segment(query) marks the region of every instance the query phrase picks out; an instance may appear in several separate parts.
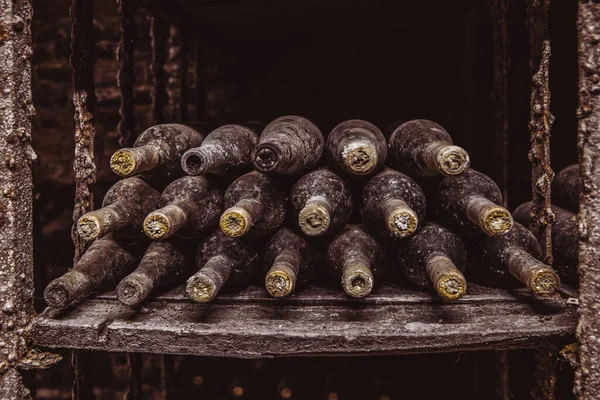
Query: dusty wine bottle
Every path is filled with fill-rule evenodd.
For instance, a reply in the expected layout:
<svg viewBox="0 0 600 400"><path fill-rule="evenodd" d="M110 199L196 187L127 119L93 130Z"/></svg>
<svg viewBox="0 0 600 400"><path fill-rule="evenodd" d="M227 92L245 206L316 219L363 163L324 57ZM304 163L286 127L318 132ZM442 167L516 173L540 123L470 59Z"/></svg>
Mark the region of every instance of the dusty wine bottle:
<svg viewBox="0 0 600 400"><path fill-rule="evenodd" d="M139 259L137 252L140 246L128 246L120 244L109 234L93 242L73 268L63 275L49 283L44 292L44 299L50 308L63 308L84 299L93 292L108 284L116 282L133 270Z"/></svg>
<svg viewBox="0 0 600 400"><path fill-rule="evenodd" d="M395 242L393 245L394 253L404 276L412 283L420 287L428 289L433 287L440 297L446 300L455 300L461 298L466 292L467 283L463 273L466 267L466 254L464 245L460 238L449 230L437 224L427 221L418 232L406 240Z"/></svg>
<svg viewBox="0 0 600 400"><path fill-rule="evenodd" d="M559 288L560 282L558 275L552 268L541 261L542 250L537 240L530 231L516 221L511 229L506 235L494 237L480 236L470 238L467 251L471 260L478 260L478 268L484 268L483 275L490 281L498 285L510 284L511 280L510 275L517 279L536 295L551 295Z"/></svg>
<svg viewBox="0 0 600 400"><path fill-rule="evenodd" d="M182 174L180 163L183 153L188 149L199 146L203 140L204 136L192 128L179 124L164 124L153 126L142 132L135 142L134 147L121 149L114 153L110 161L111 168L118 176L125 177L144 172L159 178L169 180Z"/></svg>
<svg viewBox="0 0 600 400"><path fill-rule="evenodd" d="M254 171L242 176L235 180L227 189L224 196L224 211L220 219L220 228L225 234L234 237L247 236L253 238L263 236L274 232L283 224L286 212L286 196L279 191L271 179L265 174Z"/></svg>
<svg viewBox="0 0 600 400"><path fill-rule="evenodd" d="M291 191L291 210L299 227L304 234L310 236L332 235L340 231L347 224L352 212L352 192L341 178L331 171L326 169L318 169L303 176L296 182Z"/></svg>
<svg viewBox="0 0 600 400"><path fill-rule="evenodd" d="M158 207L160 196L159 192L142 179L138 177L131 177L116 182L108 191L103 199L102 208L85 214L78 220L77 227L78 232L82 239L89 241L100 237L109 232L114 232L120 236L136 237L143 233L142 227L145 216L150 212Z"/></svg>
<svg viewBox="0 0 600 400"><path fill-rule="evenodd" d="M503 202L502 195L499 189L492 179L485 175L472 169L469 169L459 176L450 176L443 178L437 188L434 200L436 213L439 219L451 228L457 229L463 233L468 234L482 232L489 236L501 236L510 231L512 224L512 216L506 209L499 205Z"/></svg>
<svg viewBox="0 0 600 400"><path fill-rule="evenodd" d="M295 398L294 393L296 392L295 387L295 381L294 377L290 374L286 374L282 375L277 388L278 399L289 400Z"/></svg>
<svg viewBox="0 0 600 400"><path fill-rule="evenodd" d="M363 189L361 215L366 227L374 234L385 237L404 238L413 234L425 216L426 206L425 195L417 183L406 175L388 168L369 180Z"/></svg>
<svg viewBox="0 0 600 400"><path fill-rule="evenodd" d="M579 209L579 198L582 188L580 175L579 164L573 164L559 171L556 175L552 184L552 202L557 205L569 211L576 213Z"/></svg>
<svg viewBox="0 0 600 400"><path fill-rule="evenodd" d="M465 172L468 168L470 163L469 155L463 148L454 145L450 136L443 127L432 121L424 119L416 119L404 123L396 128L391 135L388 142L388 159L393 167L413 177L425 177L439 174L447 176L458 175Z"/></svg>
<svg viewBox="0 0 600 400"><path fill-rule="evenodd" d="M349 120L339 124L332 130L327 139L326 146L327 157L330 166L335 170L346 175L354 175L363 176L372 174L381 168L386 160L387 152L387 144L383 133L374 125L366 121L360 120Z"/></svg>
<svg viewBox="0 0 600 400"><path fill-rule="evenodd" d="M290 175L299 174L315 167L320 160L324 151L324 138L318 127L305 118L297 116L285 116L276 119L267 125L260 135L259 142L252 152L251 158L254 166L260 172Z"/></svg>
<svg viewBox="0 0 600 400"><path fill-rule="evenodd" d="M175 233L179 236L188 238L196 237L214 230L218 225L220 214L222 210L222 194L204 176L185 176L174 181L167 186L161 194L160 203L161 208L148 214L144 221L143 228L146 235L152 239L166 239Z"/></svg>
<svg viewBox="0 0 600 400"><path fill-rule="evenodd" d="M185 254L182 247L186 244L172 240L152 241L143 256L137 268L130 274L121 280L117 287L117 297L120 302L131 307L136 307L146 300L154 290L167 284L176 281L181 274L185 271L189 264L187 254Z"/></svg>
<svg viewBox="0 0 600 400"><path fill-rule="evenodd" d="M250 154L258 142L258 135L250 129L241 125L224 125L211 132L204 140L200 146L187 150L183 155L181 161L181 166L184 172L190 175L211 174L223 176L236 176L251 169L252 166L250 158Z"/></svg>
<svg viewBox="0 0 600 400"><path fill-rule="evenodd" d="M186 292L192 300L204 303L213 300L219 292L236 292L245 288L250 282L258 264L258 255L254 250L239 239L230 237L220 231L216 231L207 238L198 248L196 255L196 264L199 270L187 280Z"/></svg>
<svg viewBox="0 0 600 400"><path fill-rule="evenodd" d="M553 266L557 271L561 279L573 286L578 287L578 251L579 235L578 230L577 215L560 207L553 205L552 210L555 216L555 221L552 227ZM528 202L517 207L513 213L514 220L529 228L533 218L532 209L532 202Z"/></svg>
<svg viewBox="0 0 600 400"><path fill-rule="evenodd" d="M269 241L266 246L263 253L263 264L268 269L265 279L265 287L270 295L274 297L284 297L294 292L296 288L305 286L310 280L319 262L319 252L298 235L283 226L273 236Z"/></svg>
<svg viewBox="0 0 600 400"><path fill-rule="evenodd" d="M345 229L330 242L326 251L326 259L330 274L336 278L341 279L342 288L349 296L358 298L366 296L372 291L374 284L374 278L383 273L384 252L383 247L360 226L354 225L347 225Z"/></svg>

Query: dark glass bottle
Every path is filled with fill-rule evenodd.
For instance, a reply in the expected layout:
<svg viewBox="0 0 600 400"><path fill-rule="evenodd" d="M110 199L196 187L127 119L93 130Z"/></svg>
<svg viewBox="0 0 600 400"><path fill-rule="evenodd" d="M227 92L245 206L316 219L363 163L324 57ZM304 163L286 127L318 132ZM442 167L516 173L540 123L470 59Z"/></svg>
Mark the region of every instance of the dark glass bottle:
<svg viewBox="0 0 600 400"><path fill-rule="evenodd" d="M239 239L230 237L220 231L216 231L207 238L198 248L196 255L196 264L199 271L187 280L186 292L192 300L203 303L212 301L219 292L239 292L249 285L258 265L258 255L254 250Z"/></svg>
<svg viewBox="0 0 600 400"><path fill-rule="evenodd" d="M493 180L487 176L472 169L468 169L465 173L457 176L449 176L442 179L437 188L434 200L436 214L440 220L451 228L458 229L461 233L468 234L482 232L489 236L501 236L510 231L512 224L512 216L506 209L501 206L503 199L500 190Z"/></svg>
<svg viewBox="0 0 600 400"><path fill-rule="evenodd" d="M140 177L131 177L116 182L108 191L103 199L102 208L85 214L78 220L77 227L78 232L82 239L89 241L100 237L110 232L114 232L120 236L137 237L143 234L143 221L147 214L158 207L160 193Z"/></svg>
<svg viewBox="0 0 600 400"><path fill-rule="evenodd" d="M291 211L302 232L309 236L333 235L341 230L347 224L352 212L352 192L341 178L331 171L326 169L318 169L305 175L296 182L291 191Z"/></svg>
<svg viewBox="0 0 600 400"><path fill-rule="evenodd" d="M552 227L553 266L557 271L561 279L573 286L577 287L579 282L578 275L578 252L579 236L577 219L577 215L565 209L553 205L552 210L555 216L555 221ZM519 206L513 213L514 220L529 228L533 217L532 210L532 202L528 202Z"/></svg>
<svg viewBox="0 0 600 400"><path fill-rule="evenodd" d="M185 176L174 181L167 186L161 194L160 203L161 208L148 214L144 221L143 230L150 239L165 239L175 234L184 237L196 237L211 231L217 227L222 209L223 198L221 192L217 189L203 176Z"/></svg>
<svg viewBox="0 0 600 400"><path fill-rule="evenodd" d="M254 171L237 178L227 189L224 198L224 206L225 210L220 219L220 228L226 234L233 237L247 236L253 238L270 234L277 230L284 222L286 211L286 197L276 186L270 177L265 174Z"/></svg>
<svg viewBox="0 0 600 400"><path fill-rule="evenodd" d="M266 173L273 173L287 175L294 175L302 173L315 167L319 162L324 151L324 138L318 127L305 118L296 116L285 116L276 119L267 125L260 135L259 142L252 152L251 158L254 166L257 170Z"/></svg>
<svg viewBox="0 0 600 400"><path fill-rule="evenodd" d="M190 175L210 174L222 176L236 176L249 170L252 168L250 154L258 142L258 135L250 129L241 125L224 125L211 132L204 140L200 146L187 150L183 155L181 162L181 166L184 172Z"/></svg>
<svg viewBox="0 0 600 400"><path fill-rule="evenodd" d="M447 176L458 175L465 172L469 168L470 161L468 153L460 147L454 145L450 136L444 128L433 121L422 119L416 119L404 123L396 128L391 135L388 142L388 160L393 167L413 177L425 177L439 174Z"/></svg>
<svg viewBox="0 0 600 400"><path fill-rule="evenodd" d="M327 247L326 254L326 262L330 273L333 277L341 280L342 287L349 296L358 298L366 296L372 291L374 284L374 277L381 276L384 270L384 248L359 225L347 225L345 229L332 240Z"/></svg>
<svg viewBox="0 0 600 400"><path fill-rule="evenodd" d="M309 283L320 261L319 252L302 238L287 228L281 227L273 236L267 244L263 252L263 264L267 272L265 278L265 286L269 294L274 297L284 297L292 293L297 288L301 288Z"/></svg>
<svg viewBox="0 0 600 400"><path fill-rule="evenodd" d="M94 292L109 284L117 282L135 268L139 259L138 253L140 245L128 245L117 243L110 234L93 242L73 268L63 275L49 283L44 292L44 299L50 308L63 308L84 299Z"/></svg>
<svg viewBox="0 0 600 400"><path fill-rule="evenodd" d="M467 283L463 273L466 267L466 254L464 245L460 238L449 230L437 224L427 221L418 232L408 239L395 242L393 245L394 255L403 274L410 282L420 287L428 289L433 288L442 299L449 300L455 300L461 298L466 292Z"/></svg>
<svg viewBox="0 0 600 400"><path fill-rule="evenodd" d="M183 174L180 165L182 155L189 149L200 145L204 139L203 135L192 128L178 124L164 124L152 126L141 133L135 142L133 148L123 148L114 153L110 161L111 168L118 176L125 177L144 172L153 177L168 181Z"/></svg>
<svg viewBox="0 0 600 400"><path fill-rule="evenodd" d="M326 146L327 158L330 166L335 170L345 175L360 176L364 176L371 175L381 168L386 160L387 152L387 144L383 133L374 125L366 121L360 120L348 120L337 125L331 132L327 138Z"/></svg>
<svg viewBox="0 0 600 400"><path fill-rule="evenodd" d="M579 206L579 199L582 188L579 164L574 164L560 170L555 177L552 184L552 203L572 212L578 212Z"/></svg>
<svg viewBox="0 0 600 400"><path fill-rule="evenodd" d="M406 175L391 169L386 169L369 180L363 189L361 215L365 224L370 231L378 236L400 238L408 237L414 233L425 216L426 208L426 202L424 193L416 182Z"/></svg>
<svg viewBox="0 0 600 400"><path fill-rule="evenodd" d="M553 269L541 261L542 251L538 241L529 230L517 222L515 222L512 229L504 236L488 237L483 235L470 237L468 243L468 252L472 266L477 265L479 273L483 275L487 280L499 286L510 285L513 281L510 275L517 279L536 295L552 295L560 285L559 277Z"/></svg>
<svg viewBox="0 0 600 400"><path fill-rule="evenodd" d="M152 241L143 256L137 268L130 274L122 279L117 287L117 297L120 302L131 307L136 307L146 300L154 290L177 280L185 271L189 266L189 258L183 247L188 244L172 240Z"/></svg>

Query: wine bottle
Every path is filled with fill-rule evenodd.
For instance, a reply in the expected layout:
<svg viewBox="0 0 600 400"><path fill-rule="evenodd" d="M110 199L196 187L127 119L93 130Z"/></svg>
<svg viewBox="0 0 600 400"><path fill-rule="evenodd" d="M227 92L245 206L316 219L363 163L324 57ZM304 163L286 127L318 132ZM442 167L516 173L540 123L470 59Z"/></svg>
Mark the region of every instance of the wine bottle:
<svg viewBox="0 0 600 400"><path fill-rule="evenodd" d="M294 377L290 374L286 374L282 375L277 388L278 399L289 400L295 398L296 388L295 381Z"/></svg>
<svg viewBox="0 0 600 400"><path fill-rule="evenodd" d="M498 285L506 285L513 281L508 275L511 275L522 283L532 292L537 295L552 295L560 285L559 277L553 269L541 261L542 251L538 242L531 232L516 221L511 229L506 235L494 237L480 236L470 238L467 251L471 260L477 260L478 272L482 273L486 279Z"/></svg>
<svg viewBox="0 0 600 400"><path fill-rule="evenodd" d="M190 175L211 174L223 176L236 176L252 168L250 157L251 152L258 142L258 135L250 129L241 125L224 125L211 132L204 140L200 146L187 150L183 155L181 162L181 167L186 174Z"/></svg>
<svg viewBox="0 0 600 400"><path fill-rule="evenodd" d="M330 274L336 278L341 279L342 287L348 296L359 298L366 296L371 292L374 285L374 277L382 275L384 258L383 247L360 226L354 225L347 225L345 229L330 242L326 251L326 259Z"/></svg>
<svg viewBox="0 0 600 400"><path fill-rule="evenodd" d="M482 232L489 236L500 236L506 234L512 227L512 215L500 205L503 199L500 190L491 178L473 169L469 169L459 176L449 176L442 179L436 190L435 203L435 210L439 219L450 227L458 230L466 234Z"/></svg>
<svg viewBox="0 0 600 400"><path fill-rule="evenodd" d="M239 239L230 237L220 231L216 231L207 238L198 248L196 255L196 264L199 270L187 282L186 291L189 297L195 301L204 303L213 300L219 292L237 292L245 288L250 282L258 264L258 255L254 250Z"/></svg>
<svg viewBox="0 0 600 400"><path fill-rule="evenodd" d="M391 169L385 169L367 182L363 190L361 216L367 228L376 235L385 237L404 238L413 234L425 216L426 206L425 195L417 183L406 175Z"/></svg>
<svg viewBox="0 0 600 400"><path fill-rule="evenodd" d="M382 167L386 159L387 153L387 144L383 133L374 125L366 121L360 120L348 120L337 125L331 132L327 138L326 147L328 162L333 169L345 175L353 175L364 176L373 174Z"/></svg>
<svg viewBox="0 0 600 400"><path fill-rule="evenodd" d="M165 239L176 233L180 236L189 238L199 236L214 230L218 225L223 200L221 192L217 189L203 176L185 176L174 181L167 186L161 195L160 202L161 208L148 214L144 221L143 228L146 235L152 239Z"/></svg>
<svg viewBox="0 0 600 400"><path fill-rule="evenodd" d="M247 236L254 238L270 234L276 230L283 224L286 212L286 196L279 191L272 180L265 174L254 171L242 176L235 180L227 189L224 196L224 206L225 210L220 219L220 228L226 234L233 237Z"/></svg>
<svg viewBox="0 0 600 400"><path fill-rule="evenodd" d="M103 199L102 208L85 214L77 221L77 230L82 239L89 241L100 237L110 232L114 232L121 236L130 237L136 237L143 234L142 224L146 215L157 208L161 194L140 177L131 177L116 182L108 191Z"/></svg>
<svg viewBox="0 0 600 400"><path fill-rule="evenodd" d="M579 209L579 199L582 188L580 173L579 164L573 164L559 171L556 175L552 184L552 202L561 207L572 212L577 213Z"/></svg>
<svg viewBox="0 0 600 400"><path fill-rule="evenodd" d="M183 154L188 149L199 146L204 139L203 135L191 128L180 124L163 124L153 126L141 133L135 142L133 148L123 148L114 153L110 161L111 168L118 176L127 177L144 172L167 181L183 174L179 163Z"/></svg>
<svg viewBox="0 0 600 400"><path fill-rule="evenodd" d="M119 243L109 234L93 242L73 268L63 275L49 283L44 292L44 299L50 308L63 308L84 299L93 292L108 284L117 282L135 268L139 259L138 253L140 244L132 245L126 245Z"/></svg>
<svg viewBox="0 0 600 400"><path fill-rule="evenodd" d="M578 286L578 250L579 236L577 219L577 215L569 211L552 204L552 210L555 216L555 221L552 227L552 238L553 266L558 272L560 278L569 284L576 287ZM532 209L532 202L528 202L517 207L513 213L514 220L529 228L533 218Z"/></svg>
<svg viewBox="0 0 600 400"><path fill-rule="evenodd" d="M269 294L274 297L284 297L292 293L296 288L305 286L310 280L320 260L318 251L307 243L304 239L285 227L281 227L273 236L269 241L266 246L263 253L263 264L268 270L265 279L265 286Z"/></svg>
<svg viewBox="0 0 600 400"><path fill-rule="evenodd" d="M425 177L439 174L449 176L462 174L468 169L470 162L469 155L463 148L453 145L451 137L443 127L432 121L424 119L416 119L404 123L396 128L391 135L388 142L388 151L390 164L395 168L413 177Z"/></svg>
<svg viewBox="0 0 600 400"><path fill-rule="evenodd" d="M291 191L291 210L299 227L304 234L310 236L332 235L340 231L347 224L352 212L352 192L341 178L331 171L326 169L318 169L303 176L296 182Z"/></svg>
<svg viewBox="0 0 600 400"><path fill-rule="evenodd" d="M176 281L188 267L188 255L184 252L183 247L187 244L171 240L162 240L160 241L154 241L149 245L138 266L132 273L121 280L117 287L117 297L120 302L131 307L136 307L146 300L154 290L167 284Z"/></svg>
<svg viewBox="0 0 600 400"><path fill-rule="evenodd" d="M317 165L323 155L324 147L324 138L318 127L305 118L296 116L285 116L276 119L267 125L260 135L259 142L252 152L251 158L254 166L257 170L266 173L274 173L286 175L296 175L311 169Z"/></svg>
<svg viewBox="0 0 600 400"><path fill-rule="evenodd" d="M466 292L467 283L463 273L466 267L466 254L464 245L460 238L449 230L437 224L427 221L418 232L406 240L398 241L393 244L394 253L404 276L412 283L420 287L428 289L433 287L440 297L446 300L455 300L461 298Z"/></svg>

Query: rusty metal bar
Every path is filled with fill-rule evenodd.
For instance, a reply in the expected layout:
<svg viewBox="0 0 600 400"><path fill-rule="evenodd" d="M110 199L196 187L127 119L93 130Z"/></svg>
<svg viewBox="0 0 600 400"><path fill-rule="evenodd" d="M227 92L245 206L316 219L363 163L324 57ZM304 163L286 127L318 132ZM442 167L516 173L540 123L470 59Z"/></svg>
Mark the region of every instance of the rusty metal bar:
<svg viewBox="0 0 600 400"><path fill-rule="evenodd" d="M600 398L600 347L597 342L600 337L600 318L597 313L600 306L600 228L600 4L596 2L579 0L577 28L578 32L579 92L578 119L578 143L582 192L578 216L580 241L579 248L579 274L580 278L579 315L579 323L577 329L577 337L580 344L579 356L580 364L576 374L575 392L581 398Z"/></svg>
<svg viewBox="0 0 600 400"><path fill-rule="evenodd" d="M31 165L35 155L31 147L31 117L34 112L31 89L31 58L32 54L31 21L33 9L30 0L0 0L0 79L0 160L0 255L0 275L3 289L0 293L0 302L2 309L0 313L0 399L29 399L30 394L16 368L30 350L31 343L30 330L34 316L33 299L34 292L33 275L34 270L33 257L32 199L33 191Z"/></svg>
<svg viewBox="0 0 600 400"><path fill-rule="evenodd" d="M152 103L152 115L154 124L160 124L165 122L166 83L165 82L166 77L164 68L166 57L166 36L167 34L166 25L160 17L154 16L151 23L151 30L152 62L151 69L153 76Z"/></svg>
<svg viewBox="0 0 600 400"><path fill-rule="evenodd" d="M508 0L489 0L489 5L491 14L493 38L493 65L494 87L492 95L495 106L495 124L496 128L495 143L495 148L501 152L502 156L502 180L501 187L503 194L505 206L506 206L508 197L507 188L508 190L508 65L509 61L508 54L508 33L506 21L508 9Z"/></svg>
<svg viewBox="0 0 600 400"><path fill-rule="evenodd" d="M551 209L551 183L554 177L554 173L551 168L550 151L550 144L551 128L554 118L550 111L549 67L551 51L548 33L548 11L550 4L550 0L527 0L527 23L530 41L530 70L533 75L530 100L530 118L528 126L530 134L531 148L529 154L529 158L532 168L532 211L534 216L530 227L544 249L546 262L552 265L552 244L551 237L554 215Z"/></svg>
<svg viewBox="0 0 600 400"><path fill-rule="evenodd" d="M75 204L73 212L73 218L74 226L81 216L94 208L92 189L96 179L96 167L94 161L94 145L95 131L93 115L96 100L93 76L93 69L95 61L94 54L95 43L93 21L93 0L73 0L71 8L72 25L71 42L72 53L71 62L73 69L73 100L75 108L75 157L73 166L75 173ZM75 262L79 259L87 247L85 242L79 237L76 229L72 229L72 236L75 246Z"/></svg>
<svg viewBox="0 0 600 400"><path fill-rule="evenodd" d="M534 385L531 393L532 399L541 400L550 400L555 398L558 364L558 349L553 345L547 345L533 351L535 361L534 380Z"/></svg>
<svg viewBox="0 0 600 400"><path fill-rule="evenodd" d="M124 397L124 400L138 400L143 398L141 375L142 367L142 355L137 353L127 353L127 363L129 379L127 391Z"/></svg>
<svg viewBox="0 0 600 400"><path fill-rule="evenodd" d="M134 64L134 53L138 29L135 21L135 17L137 6L135 2L131 0L119 0L118 3L120 14L120 28L121 36L117 54L117 59L119 66L117 77L117 81L121 91L121 102L119 111L120 119L117 129L119 133L119 144L123 147L131 147L135 139L134 131L136 122L135 118L134 101L134 89L135 85Z"/></svg>

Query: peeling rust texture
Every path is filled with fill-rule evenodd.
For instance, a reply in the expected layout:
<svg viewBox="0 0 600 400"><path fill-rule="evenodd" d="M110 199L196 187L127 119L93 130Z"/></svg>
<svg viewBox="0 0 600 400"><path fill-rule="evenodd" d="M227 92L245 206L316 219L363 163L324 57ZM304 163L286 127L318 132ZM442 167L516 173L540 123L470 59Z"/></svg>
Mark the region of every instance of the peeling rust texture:
<svg viewBox="0 0 600 400"><path fill-rule="evenodd" d="M96 180L96 168L94 160L94 143L95 131L93 115L96 100L93 77L94 55L95 42L93 20L93 0L73 0L71 8L72 23L71 62L73 69L73 100L75 108L75 157L74 161L75 181L75 204L73 212L74 227L81 216L94 208L93 201L92 187ZM79 236L76 229L72 229L72 236L75 246L75 263L85 251L86 244Z"/></svg>
<svg viewBox="0 0 600 400"><path fill-rule="evenodd" d="M0 0L0 126L0 221L0 280L2 289L0 293L0 399L15 399L30 398L30 394L23 384L20 375L14 367L27 355L31 342L31 326L35 315L33 305L34 286L33 279L32 202L32 179L31 164L35 156L31 146L31 117L34 113L31 90L31 59L32 53L31 30L32 6L29 0Z"/></svg>
<svg viewBox="0 0 600 400"><path fill-rule="evenodd" d="M494 53L493 57L494 83L494 89L492 95L495 106L495 122L496 130L495 149L502 154L502 180L501 187L505 208L508 200L507 186L508 188L508 66L509 62L508 51L508 33L506 20L508 9L508 0L488 0L491 14L493 33L493 39Z"/></svg>
<svg viewBox="0 0 600 400"><path fill-rule="evenodd" d="M554 215L551 208L551 184L554 178L554 173L551 168L550 151L550 145L551 127L555 119L550 111L549 67L551 51L548 30L548 10L550 6L550 0L527 0L527 24L529 33L530 49L530 70L533 75L530 100L530 118L528 126L530 134L531 148L528 155L532 168L532 208L533 218L530 225L531 230L537 238L543 248L545 260L548 264L552 264L552 225L554 221Z"/></svg>
<svg viewBox="0 0 600 400"><path fill-rule="evenodd" d="M117 129L119 133L119 144L123 147L131 147L135 139L134 131L135 127L134 100L134 86L135 82L134 67L134 55L135 43L137 35L137 27L135 21L135 15L137 8L136 2L130 0L119 0L118 2L121 20L120 25L121 36L117 54L117 59L119 66L117 77L117 81L121 91L121 102L119 111L120 119Z"/></svg>
<svg viewBox="0 0 600 400"><path fill-rule="evenodd" d="M549 344L551 345L543 346L533 351L535 362L534 381L539 383L535 384L531 392L531 398L537 400L548 400L555 399L556 384L557 380L558 356L558 350L555 345Z"/></svg>
<svg viewBox="0 0 600 400"><path fill-rule="evenodd" d="M152 105L152 115L154 124L161 124L165 123L166 84L165 83L166 76L164 68L166 57L166 42L167 28L163 20L157 16L152 17L151 37L152 55L152 62L151 69L153 76Z"/></svg>
<svg viewBox="0 0 600 400"><path fill-rule="evenodd" d="M168 52L164 68L166 79L166 90L168 105L166 114L168 122L182 122L184 117L184 106L182 103L182 84L184 73L183 74L184 60L184 49L181 31L178 27L171 25L168 28L167 48Z"/></svg>
<svg viewBox="0 0 600 400"><path fill-rule="evenodd" d="M580 0L577 21L579 50L578 54L579 72L578 141L582 192L578 218L580 239L579 252L580 295L579 300L579 320L577 335L580 346L580 366L576 373L575 393L581 398L591 399L600 397L600 347L598 343L600 336L600 320L598 312L600 308L600 237L600 23L600 3Z"/></svg>

